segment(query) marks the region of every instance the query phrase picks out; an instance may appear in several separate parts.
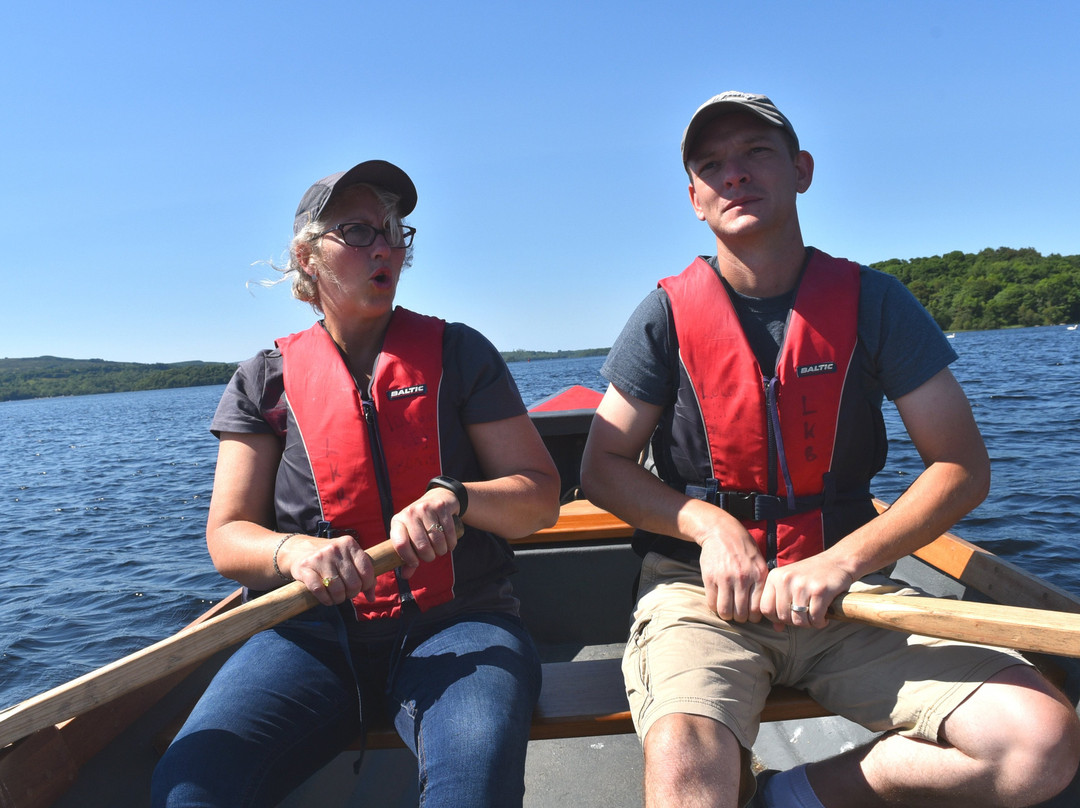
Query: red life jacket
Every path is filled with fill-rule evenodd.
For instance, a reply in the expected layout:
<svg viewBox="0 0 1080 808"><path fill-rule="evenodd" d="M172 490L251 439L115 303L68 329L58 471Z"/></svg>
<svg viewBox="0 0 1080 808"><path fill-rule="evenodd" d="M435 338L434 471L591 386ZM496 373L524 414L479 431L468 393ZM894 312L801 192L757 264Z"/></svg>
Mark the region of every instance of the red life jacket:
<svg viewBox="0 0 1080 808"><path fill-rule="evenodd" d="M439 389L442 375L442 338L445 321L399 308L394 309L380 354L376 360L368 400L361 394L330 334L320 324L275 342L282 355L286 400L301 434L318 492L323 518L334 535L349 533L366 549L387 539L390 516L423 494L430 479L441 474L438 416ZM407 582L392 572L378 577L374 604L359 595L352 601L358 620L399 616L403 598L415 600L422 611L453 599L454 578L453 553L422 564Z"/></svg>
<svg viewBox="0 0 1080 808"><path fill-rule="evenodd" d="M739 322L738 315L716 271L700 257L681 274L660 281L671 302L681 362L690 381L690 390L679 393L695 398L707 442L713 479L704 482L705 497L740 517L770 564L781 565L819 553L826 544L821 508L830 506L834 491L830 485L841 405L857 341L859 265L815 251L804 271L787 324L773 379L765 378ZM696 494L699 487L687 485L687 493Z"/></svg>

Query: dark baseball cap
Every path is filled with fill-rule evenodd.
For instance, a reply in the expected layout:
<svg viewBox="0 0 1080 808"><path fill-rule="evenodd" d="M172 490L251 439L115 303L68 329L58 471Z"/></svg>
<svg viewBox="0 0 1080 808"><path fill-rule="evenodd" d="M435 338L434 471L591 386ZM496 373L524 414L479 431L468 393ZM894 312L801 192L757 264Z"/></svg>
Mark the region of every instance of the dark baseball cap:
<svg viewBox="0 0 1080 808"><path fill-rule="evenodd" d="M721 114L736 111L748 111L774 126L784 129L794 143L796 150L800 147L798 138L791 123L767 96L736 91L726 91L711 98L696 110L685 130L681 145L682 157L684 168L688 161L688 152L703 125Z"/></svg>
<svg viewBox="0 0 1080 808"><path fill-rule="evenodd" d="M317 219L330 201L336 191L357 184L368 184L388 190L399 197L398 215L404 217L413 211L417 202L417 193L413 182L405 172L394 164L381 160L370 160L361 163L346 171L333 174L317 181L305 192L297 209L294 220L294 235L312 221Z"/></svg>

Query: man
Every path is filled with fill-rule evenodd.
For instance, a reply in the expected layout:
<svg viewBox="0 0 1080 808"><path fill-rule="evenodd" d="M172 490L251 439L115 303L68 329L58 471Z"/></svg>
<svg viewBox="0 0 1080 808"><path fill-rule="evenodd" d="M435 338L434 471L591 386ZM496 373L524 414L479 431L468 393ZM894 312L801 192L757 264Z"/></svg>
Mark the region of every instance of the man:
<svg viewBox="0 0 1080 808"><path fill-rule="evenodd" d="M610 385L594 420L582 466L583 489L590 499L636 526L635 547L644 557L634 623L622 668L645 758L645 793L648 806L743 806L756 789L747 765L770 684L800 686L828 708L885 734L869 746L767 778L750 804L774 806L1031 805L1050 798L1070 783L1080 758L1080 723L1069 704L1017 654L826 620L831 600L847 590L891 583L880 572L946 530L987 495L989 459L965 397L947 366L957 357L926 311L892 278L804 246L795 199L811 185L814 164L787 119L766 96L726 91L697 109L684 134L682 152L693 210L715 235L716 256L698 259L647 297L626 325L602 369ZM877 517L870 500L869 481L885 462L882 396L893 400L927 468L889 510ZM638 462L649 443L651 467Z"/></svg>

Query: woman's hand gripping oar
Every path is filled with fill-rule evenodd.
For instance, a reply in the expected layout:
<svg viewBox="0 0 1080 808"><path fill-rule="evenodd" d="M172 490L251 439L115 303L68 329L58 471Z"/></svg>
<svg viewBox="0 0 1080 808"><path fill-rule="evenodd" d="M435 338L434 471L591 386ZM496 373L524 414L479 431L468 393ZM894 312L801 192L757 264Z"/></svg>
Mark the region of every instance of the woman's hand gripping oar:
<svg viewBox="0 0 1080 808"><path fill-rule="evenodd" d="M257 633L318 605L318 601L303 583L294 581L227 612L195 625L146 648L0 712L0 749L36 731L73 717L108 702L184 667L203 660ZM391 571L403 563L388 539L368 550L377 576ZM463 535L463 525L456 515L453 521L458 539Z"/></svg>

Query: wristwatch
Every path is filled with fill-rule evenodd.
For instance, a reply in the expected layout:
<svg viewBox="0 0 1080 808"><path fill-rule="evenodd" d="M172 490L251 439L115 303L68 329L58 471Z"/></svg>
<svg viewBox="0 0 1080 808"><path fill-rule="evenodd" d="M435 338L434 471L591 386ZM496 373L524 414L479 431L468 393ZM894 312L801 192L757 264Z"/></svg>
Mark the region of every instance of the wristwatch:
<svg viewBox="0 0 1080 808"><path fill-rule="evenodd" d="M468 494L464 485L457 480L448 476L438 476L431 479L426 488L429 491L434 488L444 488L451 491L457 498L459 505L459 509L458 516L464 516L468 506Z"/></svg>

